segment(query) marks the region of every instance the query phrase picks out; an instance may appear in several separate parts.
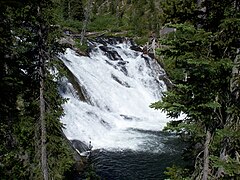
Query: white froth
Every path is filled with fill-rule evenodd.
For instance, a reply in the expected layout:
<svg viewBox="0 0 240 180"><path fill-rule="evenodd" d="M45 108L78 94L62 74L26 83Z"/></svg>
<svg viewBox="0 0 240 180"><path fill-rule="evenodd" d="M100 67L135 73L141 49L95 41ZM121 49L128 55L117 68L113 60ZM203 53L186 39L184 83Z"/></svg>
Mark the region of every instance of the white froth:
<svg viewBox="0 0 240 180"><path fill-rule="evenodd" d="M162 92L167 90L165 84L157 78L163 71L161 67L148 57L145 60L142 56L142 53L131 50L129 45L124 43L116 45L107 45L116 51L121 56L124 61L127 61L125 65L119 65L117 61L110 60L97 46L95 50L89 57L78 56L72 49L67 49L63 57L65 64L76 77L87 92L90 103L83 102L78 99L76 95L74 95L72 85L69 83L66 84L68 90L61 95L69 100L64 106L65 115L62 119L63 124L65 124L64 132L69 139L77 139L87 143L91 140L94 149L102 148L109 149L127 149L138 150L142 147L149 135L142 133L136 130L145 130L158 131L162 129L169 120L164 113L149 108L150 104L161 99ZM122 72L120 67L126 67L127 73ZM122 83L117 82L116 78L122 82Z"/></svg>

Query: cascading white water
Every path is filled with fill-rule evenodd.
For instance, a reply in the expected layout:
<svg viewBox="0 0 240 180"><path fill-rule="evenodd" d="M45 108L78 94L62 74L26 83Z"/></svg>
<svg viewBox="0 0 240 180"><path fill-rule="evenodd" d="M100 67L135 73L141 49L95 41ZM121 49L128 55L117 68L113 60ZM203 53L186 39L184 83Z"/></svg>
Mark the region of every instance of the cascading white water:
<svg viewBox="0 0 240 180"><path fill-rule="evenodd" d="M161 99L162 92L166 91L166 85L158 78L166 72L151 58L141 52L135 51L130 49L131 43L127 41L112 44L108 43L104 45L96 42L91 45L94 47L90 54L90 57L80 56L70 49L67 49L65 53L62 57L64 63L75 76L79 82L80 86L84 89L84 94L88 102L81 101L76 94L74 89L71 83L65 80L65 89L61 91L62 97L70 99L64 106L65 115L62 119L63 124L65 124L64 132L68 139L77 139L87 144L91 141L94 149L104 148L109 150L116 149L146 150L148 146L150 149L156 142L157 135L146 133L142 133L148 131L160 131L169 120L164 113L151 109L148 105ZM111 58L109 52L114 52L115 56Z"/></svg>

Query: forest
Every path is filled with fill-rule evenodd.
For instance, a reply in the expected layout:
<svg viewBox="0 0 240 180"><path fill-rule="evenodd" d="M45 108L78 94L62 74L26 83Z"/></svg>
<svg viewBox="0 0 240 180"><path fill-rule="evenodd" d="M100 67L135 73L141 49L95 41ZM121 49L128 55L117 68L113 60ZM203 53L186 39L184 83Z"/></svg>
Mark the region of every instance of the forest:
<svg viewBox="0 0 240 180"><path fill-rule="evenodd" d="M61 97L58 91L58 80L66 73L62 67L58 54L63 53L69 45L62 44L60 39L66 37L66 31L79 36L79 39L74 39L74 46L82 52L86 51L88 39L95 38L100 35L128 37L133 39L138 45L145 45L153 36L156 40L157 44L154 50L159 63L163 66L172 84L160 102L152 102L150 107L167 113L169 117L176 118L184 113L185 119L169 122L164 131L173 132L188 144L182 156L184 160L191 162L192 166L180 167L176 166L168 167L165 172L169 179L204 179L237 179L240 174L240 56L240 0L161 0L63 0L0 0L0 122L0 179L67 179L75 162L73 156L74 152L69 142L62 131L63 125L60 120L64 115L63 105L68 100ZM160 32L166 27L174 30L164 35ZM95 179L90 173L88 179ZM52 73L57 69L57 73Z"/></svg>

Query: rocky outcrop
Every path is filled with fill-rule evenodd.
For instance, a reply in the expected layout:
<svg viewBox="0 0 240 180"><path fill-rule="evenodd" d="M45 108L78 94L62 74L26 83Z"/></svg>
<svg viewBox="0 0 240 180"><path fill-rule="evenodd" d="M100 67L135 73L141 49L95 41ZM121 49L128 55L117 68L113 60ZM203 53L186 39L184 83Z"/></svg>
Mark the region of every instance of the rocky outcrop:
<svg viewBox="0 0 240 180"><path fill-rule="evenodd" d="M76 139L72 140L71 141L72 145L74 148L76 150L80 153L88 151L89 149L88 145L87 145L84 143L78 140L74 140Z"/></svg>
<svg viewBox="0 0 240 180"><path fill-rule="evenodd" d="M59 43L67 47L72 48L76 45L75 41L74 40L71 36L66 36L62 37L59 41Z"/></svg>
<svg viewBox="0 0 240 180"><path fill-rule="evenodd" d="M109 47L105 46L99 46L100 49L104 52L105 52L105 55L110 59L114 61L119 61L117 60L123 61L123 60L119 54L115 51Z"/></svg>
<svg viewBox="0 0 240 180"><path fill-rule="evenodd" d="M62 68L63 68L66 73L66 77L73 87L75 91L75 92L80 100L86 102L88 98L88 96L85 89L84 88L79 81L72 72L68 69L64 63L61 63ZM61 91L66 91L63 89L67 86L66 85L64 81L60 81L62 82L59 82L60 86L61 87L59 87Z"/></svg>
<svg viewBox="0 0 240 180"><path fill-rule="evenodd" d="M172 89L174 85L171 81L166 74L159 76L159 80L162 80L166 85L168 90L171 90Z"/></svg>

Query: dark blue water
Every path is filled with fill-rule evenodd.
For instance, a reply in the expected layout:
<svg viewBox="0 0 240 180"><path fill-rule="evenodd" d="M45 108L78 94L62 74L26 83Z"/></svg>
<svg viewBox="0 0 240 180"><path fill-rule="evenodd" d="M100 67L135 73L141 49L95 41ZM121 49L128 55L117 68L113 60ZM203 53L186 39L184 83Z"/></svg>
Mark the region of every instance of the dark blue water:
<svg viewBox="0 0 240 180"><path fill-rule="evenodd" d="M182 165L186 163L181 159L182 152L185 145L178 138L169 134L164 133L160 132L147 132L150 133L157 133L159 138L159 142L161 142L161 146L156 146L155 151L150 150L147 146L139 151L123 150L110 151L104 150L100 150L91 157L91 161L97 174L103 179L108 180L162 180L167 178L164 173L167 167L174 165Z"/></svg>

